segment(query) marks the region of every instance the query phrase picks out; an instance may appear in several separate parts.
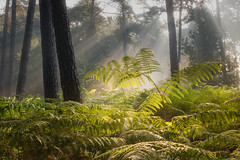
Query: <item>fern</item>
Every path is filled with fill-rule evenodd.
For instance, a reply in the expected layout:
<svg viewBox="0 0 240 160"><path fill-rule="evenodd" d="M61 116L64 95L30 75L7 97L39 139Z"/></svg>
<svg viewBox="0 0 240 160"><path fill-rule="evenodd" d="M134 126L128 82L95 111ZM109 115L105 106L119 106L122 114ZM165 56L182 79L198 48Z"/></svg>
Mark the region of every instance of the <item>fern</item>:
<svg viewBox="0 0 240 160"><path fill-rule="evenodd" d="M154 59L154 55L149 49L145 48L144 48L140 50L140 52L134 57L126 56L122 58L121 62L118 62L114 60L109 62L106 66L102 66L97 68L93 71L89 73L84 77L86 78L90 78L98 80L102 80L106 84L112 79L113 88L117 88L117 87L129 89L132 85L134 87L143 85L141 83L145 84L143 77L148 77L148 75L154 72L158 72L160 71L159 67L159 63L155 60Z"/></svg>
<svg viewBox="0 0 240 160"><path fill-rule="evenodd" d="M185 95L186 94L188 94L188 90L185 88L187 87L191 89L191 85L199 86L199 83L210 79L213 78L213 74L220 72L221 67L222 63L206 63L202 64L197 64L193 66L189 67L186 68L179 72L169 80L162 84L160 88L156 87L159 93L151 95L140 105L139 110L142 111L147 111L152 113L161 107L164 107L164 104L168 103L172 103L171 98L172 97L174 97L181 100Z"/></svg>
<svg viewBox="0 0 240 160"><path fill-rule="evenodd" d="M99 160L101 159L108 160L106 159L113 160L114 159L118 160L133 159L137 160L137 159L141 160L142 159L146 160L159 159L189 159L218 159L213 155L215 154L208 151L196 148L190 147L186 145L181 144L168 141L154 141L152 142L143 142L130 145L127 145L116 148L105 153L93 159Z"/></svg>
<svg viewBox="0 0 240 160"><path fill-rule="evenodd" d="M112 79L114 88L120 87L129 89L132 85L134 87L143 85L141 83L145 83L144 76L148 81L154 85L158 93L150 95L140 106L139 109L141 111L146 111L152 113L152 114L160 108L164 106L164 104L172 102L170 97L174 97L180 99L182 99L188 92L186 88L187 87L191 88L192 85L198 86L200 82L212 79L214 74L220 72L222 64L220 63L211 63L197 64L193 66L185 68L184 70L178 72L170 79L165 82L160 88L154 83L149 74L160 71L158 61L154 60L154 56L152 52L144 47L135 57L123 56L121 63L114 61L109 62L106 67L102 66L87 74L85 78L91 78L99 80L101 79L104 83L108 83Z"/></svg>

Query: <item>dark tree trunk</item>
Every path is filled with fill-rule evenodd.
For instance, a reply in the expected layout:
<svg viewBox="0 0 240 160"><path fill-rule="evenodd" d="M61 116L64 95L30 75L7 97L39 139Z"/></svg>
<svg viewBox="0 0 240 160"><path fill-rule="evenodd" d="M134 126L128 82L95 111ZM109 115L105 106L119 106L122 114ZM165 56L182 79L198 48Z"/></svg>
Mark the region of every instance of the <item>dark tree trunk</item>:
<svg viewBox="0 0 240 160"><path fill-rule="evenodd" d="M40 16L41 36L42 49L43 65L43 72L44 90L44 94L45 100L53 99L54 98L58 98L57 94L58 90L58 70L56 46L55 41L55 37L54 30L52 22L51 6L51 2L48 0L39 0L40 12Z"/></svg>
<svg viewBox="0 0 240 160"><path fill-rule="evenodd" d="M36 0L29 0L29 4L27 13L27 17L25 31L23 43L22 52L20 63L20 67L19 70L17 87L16 94L19 99L21 95L22 97L25 92L25 87L27 75L27 69L29 57L29 55L31 44L32 33L33 27L33 23L35 7Z"/></svg>
<svg viewBox="0 0 240 160"><path fill-rule="evenodd" d="M182 14L183 6L183 2L184 1L180 0L179 15L179 28L178 43L178 62L179 64L181 60L181 56L182 42Z"/></svg>
<svg viewBox="0 0 240 160"><path fill-rule="evenodd" d="M72 44L71 36L70 32L69 23L67 15L66 1L64 0L51 0L53 25L55 32L56 44L57 48L58 60L60 70L61 84L63 92L63 96L65 101L71 100L73 101L82 102L81 94L80 92L79 81L77 75L74 52Z"/></svg>
<svg viewBox="0 0 240 160"><path fill-rule="evenodd" d="M226 62L225 53L225 51L223 39L223 33L221 21L220 10L219 0L216 0L217 14L217 18L219 29L219 44L220 50L221 62L224 63ZM228 80L227 81L227 76L226 65L223 65L222 69L223 77L223 83L226 84Z"/></svg>
<svg viewBox="0 0 240 160"><path fill-rule="evenodd" d="M14 63L15 51L15 47L16 31L16 0L12 0L12 17L11 32L10 49L9 64L9 68L8 85L8 93L7 91L8 96L12 96L13 90L13 69Z"/></svg>
<svg viewBox="0 0 240 160"><path fill-rule="evenodd" d="M171 75L173 76L175 72L179 70L178 56L177 53L177 46L176 29L175 24L174 13L173 0L166 0L166 4L167 18L168 23L169 39L170 53L170 57Z"/></svg>
<svg viewBox="0 0 240 160"><path fill-rule="evenodd" d="M121 9L122 15L121 19L122 17L121 24L122 33L123 41L123 50L124 56L127 56L127 36L128 38L127 33L127 24L126 13L125 4L125 0L121 0Z"/></svg>
<svg viewBox="0 0 240 160"><path fill-rule="evenodd" d="M11 0L7 0L6 3L5 11L4 24L3 33L2 50L1 62L0 75L0 96L5 96L5 80L6 64L6 57L7 41L7 37L8 23L8 19L9 5L9 1Z"/></svg>
<svg viewBox="0 0 240 160"><path fill-rule="evenodd" d="M94 11L95 7L95 0L91 0L91 4L90 19L89 31L88 36L90 37L94 35L96 31L95 16L95 9Z"/></svg>

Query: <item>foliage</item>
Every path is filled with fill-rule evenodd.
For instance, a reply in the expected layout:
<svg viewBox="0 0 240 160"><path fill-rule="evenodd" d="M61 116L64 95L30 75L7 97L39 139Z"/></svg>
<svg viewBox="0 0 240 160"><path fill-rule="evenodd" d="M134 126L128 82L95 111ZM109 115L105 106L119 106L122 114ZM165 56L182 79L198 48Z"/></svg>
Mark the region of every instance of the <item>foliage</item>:
<svg viewBox="0 0 240 160"><path fill-rule="evenodd" d="M148 117L146 113L142 113L124 112L109 106L87 106L79 104L75 102L57 102L57 104L52 104L44 103L40 98L28 98L23 101L17 101L13 99L0 98L1 106L1 124L0 131L1 137L0 141L1 147L0 151L1 158L7 157L27 159L50 159L59 158L82 157L89 156L89 158L99 152L100 153L111 147L120 145L124 143L124 139L119 137L113 136L120 133L121 130L148 128L147 124L150 124L155 120Z"/></svg>
<svg viewBox="0 0 240 160"><path fill-rule="evenodd" d="M193 9L189 17L189 22L194 22L193 29L190 30L188 37L185 42L184 49L185 53L189 55L191 63L200 63L214 61L220 61L220 54L218 50L219 46L218 45L219 33L220 35L219 30L215 20L213 16L207 9L204 4L202 4L197 7Z"/></svg>
<svg viewBox="0 0 240 160"><path fill-rule="evenodd" d="M117 87L130 89L131 86L136 87L136 86L140 86L145 82L143 78L143 77L150 78L148 75L154 72L156 72L160 71L159 66L158 68L159 64L156 60L153 59L154 55L149 49L145 48L144 48L134 57L126 56L122 58L121 62L119 62L115 60L109 62L106 66L107 67L103 66L97 68L93 71L86 75L86 78L90 78L100 80L107 84L110 80L113 80L112 85L113 83L113 88L117 88Z"/></svg>
<svg viewBox="0 0 240 160"><path fill-rule="evenodd" d="M184 98L184 94L188 94L188 90L185 88L191 88L192 85L199 86L199 82L206 81L212 79L214 74L220 72L221 67L221 63L210 63L198 64L188 67L183 70L178 72L170 79L165 82L159 87L154 83L149 74L159 71L159 67L158 61L154 60L154 56L150 50L144 48L134 57L127 56L123 57L121 63L114 60L109 62L106 66L102 66L97 68L93 71L86 75L86 78L90 78L100 80L107 84L112 79L113 88L117 88L117 87L130 89L131 85L132 87L141 86L143 82L145 85L144 77L152 84L156 87L157 93L150 94L143 102L139 107L139 110L146 111L151 113L155 112L166 104L171 102L172 104L171 97L174 97L180 99Z"/></svg>
<svg viewBox="0 0 240 160"><path fill-rule="evenodd" d="M212 103L204 106L204 110L197 107L186 115L174 116L170 122L166 122L158 116L151 116L149 112L139 112L129 109L124 109L89 102L85 105L74 102L66 102L44 103L39 97L27 97L22 101L18 101L14 99L0 98L0 151L1 159L7 158L34 159L188 159L192 158L197 159L216 159L239 158L240 138L240 115L238 111L224 109L224 101L231 100L226 103L233 105L234 103L238 104L237 100L230 99L238 93L232 95L233 89L204 87L200 89L202 94L206 93L211 90L216 92L220 90L226 99L214 102L220 102L219 105ZM210 98L197 103L203 106ZM191 89L190 93L198 93L199 89ZM219 107L212 108L214 105ZM172 104L176 104L173 100Z"/></svg>

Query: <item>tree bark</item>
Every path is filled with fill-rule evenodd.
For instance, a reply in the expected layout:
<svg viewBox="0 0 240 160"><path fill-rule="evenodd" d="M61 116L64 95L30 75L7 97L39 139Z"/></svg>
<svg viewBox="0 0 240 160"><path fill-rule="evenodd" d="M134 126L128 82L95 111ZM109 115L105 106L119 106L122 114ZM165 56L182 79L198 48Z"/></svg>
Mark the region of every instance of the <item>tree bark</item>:
<svg viewBox="0 0 240 160"><path fill-rule="evenodd" d="M177 53L177 46L176 29L175 24L174 13L173 0L166 0L166 4L167 18L168 23L169 39L170 53L170 57L171 75L173 78L175 72L179 70L178 56Z"/></svg>
<svg viewBox="0 0 240 160"><path fill-rule="evenodd" d="M217 18L219 29L219 44L220 50L221 62L224 63L226 62L225 51L223 39L223 36L222 31L223 33L221 21L220 11L220 7L219 0L216 0L217 14ZM227 77L226 64L224 64L222 68L223 78L223 83L226 84L227 84Z"/></svg>
<svg viewBox="0 0 240 160"><path fill-rule="evenodd" d="M17 87L16 94L18 96L16 97L21 99L23 95L25 92L25 87L27 75L27 69L29 58L29 53L30 51L32 34L33 26L34 13L35 9L36 0L29 0L29 4L27 13L27 17L25 31L23 43L22 52L20 63L20 67L19 70Z"/></svg>
<svg viewBox="0 0 240 160"><path fill-rule="evenodd" d="M182 14L183 6L183 2L184 1L180 0L179 15L179 28L178 43L178 63L182 62L181 61L181 56L182 42Z"/></svg>
<svg viewBox="0 0 240 160"><path fill-rule="evenodd" d="M8 90L7 94L8 96L12 96L13 90L13 71L14 63L15 51L15 47L16 31L16 0L12 0L12 18L11 23L12 21L11 28L11 34L10 47L9 64L9 68L8 85Z"/></svg>
<svg viewBox="0 0 240 160"><path fill-rule="evenodd" d="M5 14L4 21L3 34L2 51L1 61L0 76L0 96L5 96L5 79L6 63L6 57L7 41L7 36L8 24L8 20L9 4L10 0L8 0L6 1Z"/></svg>
<svg viewBox="0 0 240 160"><path fill-rule="evenodd" d="M64 0L51 0L52 14L53 24L55 32L56 43L57 49L58 61L60 70L61 84L63 92L63 96L65 101L70 101L68 100L80 102L82 103L81 93L80 92L79 81L77 75L74 52L72 44L71 36L70 32L69 23L67 15L66 1Z"/></svg>
<svg viewBox="0 0 240 160"><path fill-rule="evenodd" d="M58 71L57 56L55 38L54 30L52 22L51 5L50 1L48 0L39 0L40 13L41 39L42 48L43 68L43 72L44 92L44 96L46 101L50 101L48 100L50 99L58 98Z"/></svg>
<svg viewBox="0 0 240 160"><path fill-rule="evenodd" d="M121 19L122 17L121 25L123 40L123 50L124 56L127 56L127 24L126 15L125 11L126 13L125 4L125 0L121 0L121 7L122 15Z"/></svg>

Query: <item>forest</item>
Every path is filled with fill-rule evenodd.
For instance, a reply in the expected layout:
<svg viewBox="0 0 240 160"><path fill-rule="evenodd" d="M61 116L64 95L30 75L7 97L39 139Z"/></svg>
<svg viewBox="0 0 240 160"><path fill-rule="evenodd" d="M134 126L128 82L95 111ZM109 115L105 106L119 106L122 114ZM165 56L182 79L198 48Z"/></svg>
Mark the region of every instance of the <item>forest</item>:
<svg viewBox="0 0 240 160"><path fill-rule="evenodd" d="M240 29L240 0L38 0L0 0L0 160L132 160L240 160Z"/></svg>

